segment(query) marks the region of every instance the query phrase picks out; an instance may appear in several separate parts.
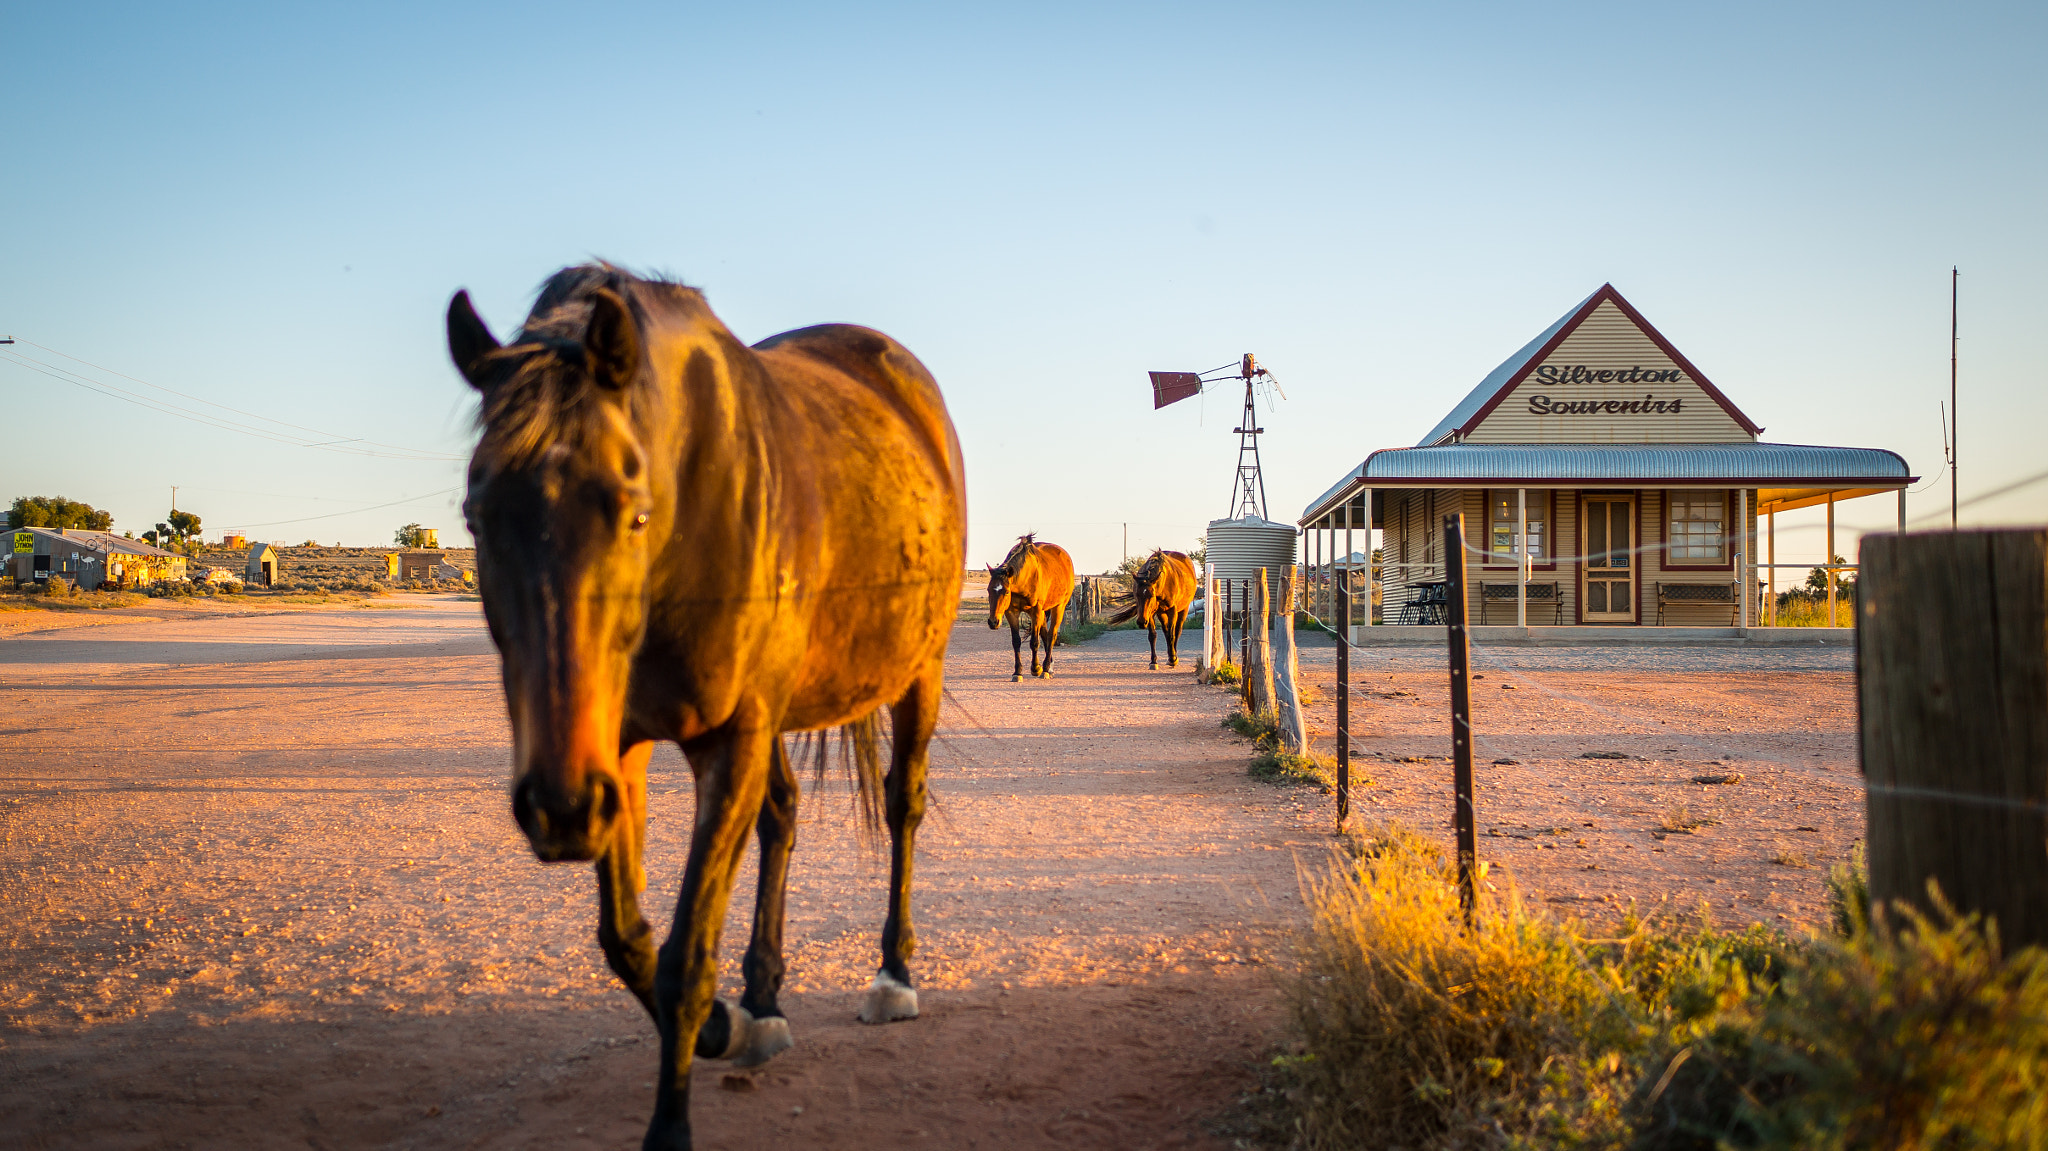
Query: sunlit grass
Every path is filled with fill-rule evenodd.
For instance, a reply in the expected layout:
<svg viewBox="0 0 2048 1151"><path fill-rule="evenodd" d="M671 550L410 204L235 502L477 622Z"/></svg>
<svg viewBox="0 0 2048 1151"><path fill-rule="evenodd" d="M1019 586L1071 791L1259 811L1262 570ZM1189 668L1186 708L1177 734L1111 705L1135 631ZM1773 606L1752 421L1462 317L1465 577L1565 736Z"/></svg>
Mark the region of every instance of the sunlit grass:
<svg viewBox="0 0 2048 1151"><path fill-rule="evenodd" d="M1467 928L1449 860L1437 845L1395 825L1353 835L1334 859L1304 879L1313 921L1301 940L1300 967L1285 983L1295 1041L1278 1066L1294 1145L1311 1151L1356 1147L1461 1148L2040 1147L2048 1119L2048 956L2037 948L2002 958L1995 933L1971 918L1901 914L1873 927L1859 873L1843 867L1830 882L1842 934L1797 939L1759 926L1724 932L1705 918L1626 918L1618 928L1599 929L1526 911L1513 890L1484 890Z"/></svg>

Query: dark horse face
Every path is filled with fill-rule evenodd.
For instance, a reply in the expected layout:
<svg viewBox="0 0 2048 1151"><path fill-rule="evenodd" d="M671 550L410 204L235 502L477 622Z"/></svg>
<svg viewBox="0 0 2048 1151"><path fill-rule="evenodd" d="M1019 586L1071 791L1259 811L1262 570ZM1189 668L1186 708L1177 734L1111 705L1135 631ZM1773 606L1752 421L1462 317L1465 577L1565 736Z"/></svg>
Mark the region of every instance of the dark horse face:
<svg viewBox="0 0 2048 1151"><path fill-rule="evenodd" d="M490 633L502 656L504 684L514 735L512 810L538 858L547 861L593 859L608 846L623 816L626 789L619 765L630 664L643 636L652 516L648 460L628 410L634 383L646 369L637 326L625 301L606 288L557 306L550 320L530 319L520 341L502 348L460 292L448 310L448 335L455 364L483 396L483 435L471 463L464 513L476 543L479 583Z"/></svg>
<svg viewBox="0 0 2048 1151"><path fill-rule="evenodd" d="M999 628L1004 615L1009 609L1012 594L1008 585L1009 574L997 568L989 567L988 597L989 607L988 625L991 630Z"/></svg>

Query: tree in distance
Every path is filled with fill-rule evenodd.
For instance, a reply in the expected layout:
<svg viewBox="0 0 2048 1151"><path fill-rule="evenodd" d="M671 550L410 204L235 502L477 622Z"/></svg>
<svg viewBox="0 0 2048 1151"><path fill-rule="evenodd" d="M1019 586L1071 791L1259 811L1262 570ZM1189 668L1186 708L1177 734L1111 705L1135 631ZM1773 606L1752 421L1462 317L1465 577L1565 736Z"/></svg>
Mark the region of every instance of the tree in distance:
<svg viewBox="0 0 2048 1151"><path fill-rule="evenodd" d="M170 513L168 521L169 530L173 538L181 543L197 539L201 529L201 517L192 513L174 510Z"/></svg>
<svg viewBox="0 0 2048 1151"><path fill-rule="evenodd" d="M394 537L394 544L402 548L419 548L425 546L425 529L417 523L410 523L396 530Z"/></svg>
<svg viewBox="0 0 2048 1151"><path fill-rule="evenodd" d="M111 513L96 509L87 504L61 496L43 497L24 497L16 497L11 506L11 523L15 528L38 527L105 531L110 528L113 520Z"/></svg>

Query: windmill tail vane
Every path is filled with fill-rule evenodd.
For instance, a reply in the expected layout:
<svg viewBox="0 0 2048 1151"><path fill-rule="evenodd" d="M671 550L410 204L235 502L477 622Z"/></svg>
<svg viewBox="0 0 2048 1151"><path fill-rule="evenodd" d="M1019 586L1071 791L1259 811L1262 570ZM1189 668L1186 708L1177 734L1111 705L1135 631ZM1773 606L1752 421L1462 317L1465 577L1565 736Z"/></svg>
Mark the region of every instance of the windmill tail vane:
<svg viewBox="0 0 2048 1151"><path fill-rule="evenodd" d="M1244 404L1241 425L1232 431L1240 438L1237 474L1233 482L1230 518L1265 517L1266 503L1257 437L1265 431L1256 424L1255 389L1262 381L1286 397L1277 380L1269 370L1259 365L1252 354L1246 352L1239 361L1203 372L1150 372L1155 410L1201 393L1207 386L1230 380L1242 380L1244 387Z"/></svg>

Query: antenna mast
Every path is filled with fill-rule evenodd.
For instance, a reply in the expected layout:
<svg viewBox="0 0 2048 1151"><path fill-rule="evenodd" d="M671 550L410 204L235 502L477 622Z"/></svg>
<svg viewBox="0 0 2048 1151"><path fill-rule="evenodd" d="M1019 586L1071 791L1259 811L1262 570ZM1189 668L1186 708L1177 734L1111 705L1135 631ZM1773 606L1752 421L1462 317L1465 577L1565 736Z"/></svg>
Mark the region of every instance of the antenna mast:
<svg viewBox="0 0 2048 1151"><path fill-rule="evenodd" d="M1957 530L1958 515L1957 450L1959 423L1959 412L1957 408L1957 298L1959 279L1959 267L1952 266L1951 365L1951 394L1949 407L1950 425L1949 446L1950 450L1951 508L1951 531Z"/></svg>
<svg viewBox="0 0 2048 1151"><path fill-rule="evenodd" d="M1257 426L1254 399L1254 379L1268 373L1258 366L1252 353L1245 353L1241 360L1240 375L1245 384L1244 407L1240 426L1233 430L1240 435L1240 446L1229 519L1239 519L1251 514L1265 520L1266 500L1257 438L1265 430Z"/></svg>

